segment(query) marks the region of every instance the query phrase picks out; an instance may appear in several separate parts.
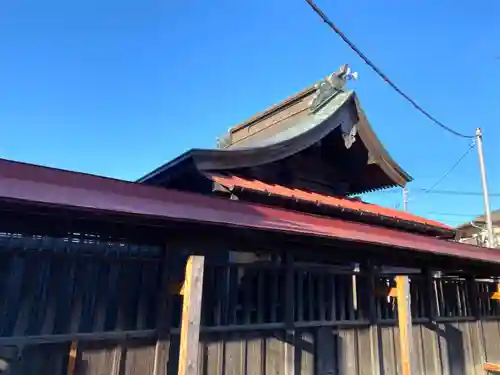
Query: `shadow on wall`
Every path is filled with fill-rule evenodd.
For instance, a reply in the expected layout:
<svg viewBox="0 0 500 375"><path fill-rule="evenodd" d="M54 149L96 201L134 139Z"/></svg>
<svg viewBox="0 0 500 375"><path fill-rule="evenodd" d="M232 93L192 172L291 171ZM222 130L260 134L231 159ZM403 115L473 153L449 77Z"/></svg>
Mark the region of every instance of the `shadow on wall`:
<svg viewBox="0 0 500 375"><path fill-rule="evenodd" d="M223 375L227 374L256 375L290 374L299 375L358 375L372 373L374 365L378 367L380 375L396 375L400 373L399 367L397 329L390 326L368 328L364 327L336 329L331 327L309 328L286 333L282 330L214 333L202 333L200 338L199 375ZM416 365L415 372L424 375L463 375L475 372L470 368L479 364L469 363L473 354L464 352L475 345L473 337L467 338L456 323L418 325L414 326ZM132 342L106 342L82 344L74 375L91 375L112 373L122 375L136 375L151 374L155 357L155 339ZM16 348L0 348L1 375L29 375L34 374L66 375L68 345L60 345L50 348L46 345L31 346L18 353ZM173 335L161 362L167 365L167 374L178 374L179 336ZM468 322L463 322L463 326L469 332ZM372 342L379 346L373 351ZM466 346L464 340L471 340ZM378 358L372 356L378 352Z"/></svg>

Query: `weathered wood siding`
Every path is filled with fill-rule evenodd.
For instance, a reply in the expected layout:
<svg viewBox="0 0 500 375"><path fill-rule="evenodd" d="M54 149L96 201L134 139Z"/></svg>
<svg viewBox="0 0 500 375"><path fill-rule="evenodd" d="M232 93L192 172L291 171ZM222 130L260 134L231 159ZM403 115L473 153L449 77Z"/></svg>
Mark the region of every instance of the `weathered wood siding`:
<svg viewBox="0 0 500 375"><path fill-rule="evenodd" d="M283 331L238 332L214 334L202 334L199 350L199 375L259 375L280 374L321 375L325 374L342 375L399 375L401 371L398 359L399 350L397 326L373 326L371 327L335 329L319 328L300 330L285 338ZM425 375L483 375L482 365L486 359L493 362L500 362L500 329L498 321L482 322L453 322L436 325L418 324L413 327L414 345L415 373ZM135 375L152 374L155 358L155 340L129 340L125 342L102 342L82 344L79 353L75 375L95 375L106 374ZM27 346L19 363L13 362L16 370L11 374L66 374L67 356L69 344ZM161 360L166 362L166 374L177 374L178 336L173 336L167 352L161 353Z"/></svg>
<svg viewBox="0 0 500 375"><path fill-rule="evenodd" d="M8 363L11 375L40 374L66 375L71 342L78 342L74 375L153 375L176 374L179 351L179 326L182 297L168 292L168 280L178 282L188 251L166 262L165 247L91 239L81 235L68 238L29 237L9 234L0 238L0 359ZM354 272L352 265L326 265L295 263L274 255L265 261L246 264L231 264L220 262L224 257L209 257L205 268L201 336L199 351L199 374L210 375L244 374L248 375L291 374L400 375L399 344L396 322L397 301L387 295L393 276L377 274L366 266ZM494 284L469 277L432 277L428 274L411 276L415 373L429 375L481 375L483 361L500 362L500 303L490 299Z"/></svg>
<svg viewBox="0 0 500 375"><path fill-rule="evenodd" d="M284 331L267 331L222 333L202 335L199 350L199 374L211 375L236 374L257 375L282 374L305 375L401 375L399 359L399 336L398 327L378 325L377 326L333 329L321 327L298 330L286 336ZM482 365L485 361L500 362L500 328L499 321L463 321L438 324L415 324L413 328L415 374L430 375L484 375ZM173 343L170 353L171 357L168 374L176 374L177 368L176 360L178 353Z"/></svg>

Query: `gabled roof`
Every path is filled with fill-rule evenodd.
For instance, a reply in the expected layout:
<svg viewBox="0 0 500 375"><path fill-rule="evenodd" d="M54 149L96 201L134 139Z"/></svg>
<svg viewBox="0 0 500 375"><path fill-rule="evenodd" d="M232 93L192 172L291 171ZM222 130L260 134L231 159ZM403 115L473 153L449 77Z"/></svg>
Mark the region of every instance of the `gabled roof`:
<svg viewBox="0 0 500 375"><path fill-rule="evenodd" d="M167 163L137 181L145 183L175 187L177 183L186 186L180 179L193 178L196 172L217 171L250 176L259 175L262 180L279 179L281 175L290 174L290 168L297 170L297 165L304 161L310 165L324 165L319 170L319 177L324 186L328 186L332 195L358 194L383 188L404 185L412 179L390 156L376 136L367 119L354 92L345 89L346 75L341 69L324 80L262 113L251 120L230 130L229 135L219 142L220 149L194 149ZM310 168L303 168L302 172L305 176L304 180L319 180L317 175L311 175ZM288 185L293 183L282 179L281 184Z"/></svg>
<svg viewBox="0 0 500 375"><path fill-rule="evenodd" d="M307 214L283 209L176 191L108 178L21 163L0 159L0 202L18 203L25 207L63 208L81 214L92 212L103 214L123 215L136 220L154 219L169 222L184 222L250 229L271 232L280 232L307 237L319 237L330 240L338 240L385 246L397 251L400 249L423 253L456 257L485 262L500 264L500 254L497 249L483 248L435 238L359 223Z"/></svg>
<svg viewBox="0 0 500 375"><path fill-rule="evenodd" d="M492 221L493 225L500 225L500 210L495 210L491 212ZM481 225L481 223L485 223L485 215L479 215L481 216L477 216L475 219L471 220L478 225ZM458 226L456 229L461 230L459 229L464 229L470 227L472 227L471 222L469 221Z"/></svg>

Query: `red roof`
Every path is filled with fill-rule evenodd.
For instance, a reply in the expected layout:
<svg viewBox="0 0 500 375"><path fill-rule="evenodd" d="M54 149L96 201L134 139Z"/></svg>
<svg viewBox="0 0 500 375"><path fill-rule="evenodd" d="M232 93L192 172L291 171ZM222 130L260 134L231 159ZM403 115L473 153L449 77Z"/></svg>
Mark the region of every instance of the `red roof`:
<svg viewBox="0 0 500 375"><path fill-rule="evenodd" d="M280 185L270 184L254 179L247 179L232 175L224 175L213 173L209 173L207 177L225 187L232 189L237 188L242 189L246 189L258 192L271 194L286 198L294 199L319 205L325 205L339 209L343 209L357 212L364 213L426 225L442 229L451 230L453 229L444 224L417 216L401 211L391 209L368 203L355 199L345 198L341 198L314 193L303 190L290 188Z"/></svg>
<svg viewBox="0 0 500 375"><path fill-rule="evenodd" d="M366 224L345 221L338 219L322 217L288 210L170 190L107 178L14 162L0 159L0 201L22 202L26 204L63 207L77 211L93 211L139 217L162 219L173 221L193 222L209 225L220 225L270 231L277 231L296 234L378 245L421 252L452 256L500 264L500 253L497 249L483 248Z"/></svg>

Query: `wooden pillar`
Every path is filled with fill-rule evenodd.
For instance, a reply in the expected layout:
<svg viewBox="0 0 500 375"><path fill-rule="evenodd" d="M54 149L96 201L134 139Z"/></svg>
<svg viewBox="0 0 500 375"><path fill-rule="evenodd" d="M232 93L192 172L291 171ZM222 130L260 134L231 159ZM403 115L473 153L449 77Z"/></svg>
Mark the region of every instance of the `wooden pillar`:
<svg viewBox="0 0 500 375"><path fill-rule="evenodd" d="M201 314L201 308L203 285L204 256L190 256L187 263L186 268L184 285L181 334L178 375L197 375L198 367L198 356L199 338Z"/></svg>
<svg viewBox="0 0 500 375"><path fill-rule="evenodd" d="M157 295L158 307L156 321L156 325L158 332L158 337L155 346L153 368L152 375L158 375L165 374L167 370L168 354L170 343L171 317L172 308L171 289L170 280L171 282L171 267L172 255L170 247L166 244L160 270L161 274L161 280Z"/></svg>
<svg viewBox="0 0 500 375"><path fill-rule="evenodd" d="M411 306L409 276L399 275L396 278L397 296L398 318L398 322L400 337L400 358L402 369L402 375L415 375L412 370L412 344L413 340L412 331L412 325Z"/></svg>
<svg viewBox="0 0 500 375"><path fill-rule="evenodd" d="M73 375L75 374L75 370L77 358L77 354L78 344L76 341L73 341L70 346L69 354L68 356L67 375Z"/></svg>

